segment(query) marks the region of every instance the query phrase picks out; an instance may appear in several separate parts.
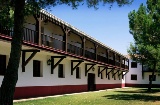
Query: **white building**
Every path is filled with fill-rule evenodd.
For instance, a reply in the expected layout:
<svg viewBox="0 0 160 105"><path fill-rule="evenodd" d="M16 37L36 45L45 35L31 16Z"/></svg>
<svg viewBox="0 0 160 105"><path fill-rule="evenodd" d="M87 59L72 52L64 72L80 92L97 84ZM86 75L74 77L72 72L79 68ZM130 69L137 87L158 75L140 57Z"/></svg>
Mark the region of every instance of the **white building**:
<svg viewBox="0 0 160 105"><path fill-rule="evenodd" d="M37 12L34 16L30 16L26 17L26 21L24 25L24 34L22 50L21 59L19 66L18 75L18 81L16 87L15 94L15 98L24 98L42 96L60 94L77 92L98 90L102 89L113 88L120 88L125 86L125 81L124 74L129 71L128 66L129 60L123 55L105 45L81 31L67 23L47 12L43 10L41 12ZM7 29L1 26L0 31L0 86L3 79L8 61L11 47L10 44L12 39L11 37L13 33L13 29Z"/></svg>
<svg viewBox="0 0 160 105"><path fill-rule="evenodd" d="M129 60L130 64L129 68L129 72L127 73L125 77L126 77L125 84L126 87L148 87L149 85L149 81L151 77L152 73L152 72L153 71L148 68L144 66L142 66L142 64L135 62L131 60ZM160 85L160 80L159 82L160 78L160 73L156 72L155 73L153 80L153 87L159 87Z"/></svg>

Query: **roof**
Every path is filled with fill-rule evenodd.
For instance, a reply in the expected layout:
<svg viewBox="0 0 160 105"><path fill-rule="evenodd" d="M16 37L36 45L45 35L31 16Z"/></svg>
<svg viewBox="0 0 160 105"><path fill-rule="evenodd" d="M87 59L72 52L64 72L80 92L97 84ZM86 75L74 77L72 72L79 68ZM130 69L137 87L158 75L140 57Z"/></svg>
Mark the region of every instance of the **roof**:
<svg viewBox="0 0 160 105"><path fill-rule="evenodd" d="M84 32L80 30L68 23L57 17L49 12L47 12L47 11L43 9L39 11L42 13L43 13L51 18L52 18L61 23L74 30L89 38L102 45L103 46L104 46L109 49L117 53L118 54L119 54L126 58L129 58L127 57L126 56L122 54L110 47L101 42L94 38L90 36Z"/></svg>

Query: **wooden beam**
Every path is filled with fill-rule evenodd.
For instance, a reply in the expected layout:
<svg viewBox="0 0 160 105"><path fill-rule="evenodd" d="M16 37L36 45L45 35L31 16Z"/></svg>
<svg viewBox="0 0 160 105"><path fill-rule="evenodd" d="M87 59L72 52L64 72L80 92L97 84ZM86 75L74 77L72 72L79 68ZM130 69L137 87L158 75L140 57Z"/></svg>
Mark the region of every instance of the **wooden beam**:
<svg viewBox="0 0 160 105"><path fill-rule="evenodd" d="M22 72L25 72L25 67L29 62L36 54L38 52L40 52L40 50L34 49L24 49L26 50L22 50ZM32 52L32 53L26 61L25 59L27 58L25 57L27 52Z"/></svg>
<svg viewBox="0 0 160 105"><path fill-rule="evenodd" d="M124 77L124 75L125 75L130 71L126 71L128 72L125 72L125 74L122 75L122 80Z"/></svg>
<svg viewBox="0 0 160 105"><path fill-rule="evenodd" d="M113 73L114 68L113 68L108 72L106 72L106 79L108 76L108 79L110 79L110 75L109 75L112 71Z"/></svg>
<svg viewBox="0 0 160 105"><path fill-rule="evenodd" d="M98 76L99 78L100 74L102 74L103 71L107 69L107 67L106 66L102 66L98 66ZM101 67L103 68L100 72L100 69ZM102 75L101 76L101 80L103 78Z"/></svg>
<svg viewBox="0 0 160 105"><path fill-rule="evenodd" d="M73 71L83 62L85 61L82 60L71 60L71 75L73 75ZM73 65L74 62L78 62L76 66L74 68Z"/></svg>
<svg viewBox="0 0 160 105"><path fill-rule="evenodd" d="M118 69L117 72L116 71L113 75L112 73L112 79L114 76L115 81L116 80L115 76L119 71Z"/></svg>
<svg viewBox="0 0 160 105"><path fill-rule="evenodd" d="M51 56L51 74L53 74L54 69L58 66L63 59L67 57L65 56ZM60 58L55 64L54 63L54 59L56 58Z"/></svg>
<svg viewBox="0 0 160 105"><path fill-rule="evenodd" d="M120 72L122 73L118 73L119 81L120 79L120 75L123 75L123 71Z"/></svg>
<svg viewBox="0 0 160 105"><path fill-rule="evenodd" d="M94 66L95 65L97 64L87 63L85 65L85 76L87 76L87 74ZM90 65L90 66L87 70L87 66Z"/></svg>
<svg viewBox="0 0 160 105"><path fill-rule="evenodd" d="M119 69L118 73L118 77L120 81L120 75L119 77L120 71Z"/></svg>

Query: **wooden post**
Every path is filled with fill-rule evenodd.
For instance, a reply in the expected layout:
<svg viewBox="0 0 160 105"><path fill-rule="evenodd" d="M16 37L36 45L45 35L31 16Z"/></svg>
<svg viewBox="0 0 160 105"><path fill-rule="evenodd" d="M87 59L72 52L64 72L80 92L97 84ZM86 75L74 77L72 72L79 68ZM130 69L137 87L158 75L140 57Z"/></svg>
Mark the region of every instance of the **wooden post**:
<svg viewBox="0 0 160 105"><path fill-rule="evenodd" d="M97 60L97 53L98 45L95 44L95 60Z"/></svg>
<svg viewBox="0 0 160 105"><path fill-rule="evenodd" d="M69 30L66 26L63 25L63 29L64 35L63 39L64 43L63 45L65 46L63 47L65 52L67 52L68 47L67 49L68 39L68 33L70 32L70 28Z"/></svg>
<svg viewBox="0 0 160 105"><path fill-rule="evenodd" d="M120 69L122 66L122 57L120 55L119 57Z"/></svg>
<svg viewBox="0 0 160 105"><path fill-rule="evenodd" d="M117 54L113 53L113 57L114 65L113 63L114 67L116 63L115 57L116 59L116 55Z"/></svg>
<svg viewBox="0 0 160 105"><path fill-rule="evenodd" d="M87 38L83 37L83 42L82 46L83 50L83 54L81 55L85 56L85 45L86 39Z"/></svg>
<svg viewBox="0 0 160 105"><path fill-rule="evenodd" d="M38 44L39 45L43 44L42 43L41 29L41 21L42 23L41 15L38 17L37 18L34 14L34 17L36 21L36 35L34 37L34 42Z"/></svg>
<svg viewBox="0 0 160 105"><path fill-rule="evenodd" d="M129 71L129 58L128 61L128 68L127 68Z"/></svg>
<svg viewBox="0 0 160 105"><path fill-rule="evenodd" d="M39 38L38 43L41 47L42 42L41 29L41 18L39 18L38 21L38 27L39 25L38 30L38 40Z"/></svg>
<svg viewBox="0 0 160 105"><path fill-rule="evenodd" d="M107 50L107 55L108 53L107 58L107 62L109 65L109 50Z"/></svg>

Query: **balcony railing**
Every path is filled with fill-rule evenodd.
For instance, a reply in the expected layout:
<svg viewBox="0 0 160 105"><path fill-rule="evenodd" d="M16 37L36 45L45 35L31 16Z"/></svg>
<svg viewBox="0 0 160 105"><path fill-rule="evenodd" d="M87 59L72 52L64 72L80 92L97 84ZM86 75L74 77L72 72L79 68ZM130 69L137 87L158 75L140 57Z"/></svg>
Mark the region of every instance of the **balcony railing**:
<svg viewBox="0 0 160 105"><path fill-rule="evenodd" d="M101 56L102 55L97 55L97 61L102 61L100 62L108 63L108 61L107 57Z"/></svg>
<svg viewBox="0 0 160 105"><path fill-rule="evenodd" d="M114 65L115 65L115 61L111 59L109 59L109 64Z"/></svg>
<svg viewBox="0 0 160 105"><path fill-rule="evenodd" d="M0 26L0 33L5 35L8 36L12 37L13 35L13 28L4 27Z"/></svg>
<svg viewBox="0 0 160 105"><path fill-rule="evenodd" d="M49 35L43 34L41 34L42 40L42 44L46 46L50 47L61 50L64 50L64 46L65 42L64 41L57 38L53 37Z"/></svg>
<svg viewBox="0 0 160 105"><path fill-rule="evenodd" d="M71 53L82 56L83 54L83 49L72 44L68 43L67 46L67 52Z"/></svg>
<svg viewBox="0 0 160 105"><path fill-rule="evenodd" d="M95 60L96 60L96 54L87 50L85 50L85 57Z"/></svg>
<svg viewBox="0 0 160 105"><path fill-rule="evenodd" d="M42 38L41 43L42 45L57 49L62 50L64 51L65 47L65 41L58 39L50 35L47 35L42 33L41 36L41 40ZM107 59L108 58L100 55L97 55L97 58L96 55L96 54L87 50L85 50L84 56L87 58L95 60L106 63L120 67L120 64L123 69L128 69L128 65L121 64L120 63L115 61L111 58ZM39 37L38 32L35 31L27 28L24 28L24 33L23 40L24 40L31 43L38 44L40 43L38 43L39 41ZM79 47L69 43L67 43L67 52L75 54L81 56L83 56L83 48ZM0 27L0 33L7 36L12 37L13 35L13 28Z"/></svg>
<svg viewBox="0 0 160 105"><path fill-rule="evenodd" d="M120 62L116 61L115 63L115 67L116 66L120 67Z"/></svg>
<svg viewBox="0 0 160 105"><path fill-rule="evenodd" d="M24 33L23 40L24 40L31 43L38 44L38 33L36 31L26 28L24 28Z"/></svg>

